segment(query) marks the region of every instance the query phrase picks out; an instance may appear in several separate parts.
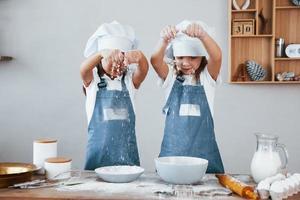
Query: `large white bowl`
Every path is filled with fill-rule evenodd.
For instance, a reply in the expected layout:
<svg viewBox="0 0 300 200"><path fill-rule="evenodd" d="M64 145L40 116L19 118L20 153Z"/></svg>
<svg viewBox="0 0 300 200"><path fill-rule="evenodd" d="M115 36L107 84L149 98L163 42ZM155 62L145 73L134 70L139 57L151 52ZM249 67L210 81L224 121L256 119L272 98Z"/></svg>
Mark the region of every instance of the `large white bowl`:
<svg viewBox="0 0 300 200"><path fill-rule="evenodd" d="M160 157L155 159L155 164L158 175L165 181L169 183L176 184L192 184L198 182L202 179L206 172L208 164L208 160L200 158L192 157L176 156L172 156L170 157Z"/></svg>
<svg viewBox="0 0 300 200"><path fill-rule="evenodd" d="M115 183L125 183L130 182L136 180L142 173L143 175L144 170L143 168L136 166L132 166L124 165L122 166L109 166L97 168L96 167L95 171L99 177L105 181Z"/></svg>

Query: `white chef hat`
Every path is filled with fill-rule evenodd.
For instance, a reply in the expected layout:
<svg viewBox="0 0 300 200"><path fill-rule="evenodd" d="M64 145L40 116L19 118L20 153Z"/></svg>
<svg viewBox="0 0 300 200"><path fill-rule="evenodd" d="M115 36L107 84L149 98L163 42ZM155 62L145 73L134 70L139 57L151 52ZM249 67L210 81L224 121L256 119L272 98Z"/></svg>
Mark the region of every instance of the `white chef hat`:
<svg viewBox="0 0 300 200"><path fill-rule="evenodd" d="M191 21L185 20L180 23L176 25L176 29L180 32L177 33L175 38L171 41L166 49L166 53L165 51L167 57L172 59L176 56L208 56L207 52L199 38L190 37L182 32L183 31L192 23L196 23L200 25L211 37L214 33L213 29L209 27L204 22L198 21Z"/></svg>
<svg viewBox="0 0 300 200"><path fill-rule="evenodd" d="M96 52L106 49L120 49L120 50L125 52L131 50L136 49L137 45L137 42L135 33L132 27L127 25L123 25L116 21L114 21L110 23L105 23L100 26L92 36L88 39L84 53L84 57L88 57Z"/></svg>

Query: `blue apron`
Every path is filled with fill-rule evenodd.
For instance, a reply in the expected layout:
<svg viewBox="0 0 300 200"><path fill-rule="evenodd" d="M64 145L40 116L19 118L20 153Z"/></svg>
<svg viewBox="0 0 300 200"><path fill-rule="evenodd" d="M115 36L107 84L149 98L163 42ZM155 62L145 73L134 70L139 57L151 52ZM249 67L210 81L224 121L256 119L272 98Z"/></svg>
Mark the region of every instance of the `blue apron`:
<svg viewBox="0 0 300 200"><path fill-rule="evenodd" d="M208 160L208 164L207 173L224 173L224 169L216 141L214 131L214 123L204 89L198 80L197 85L183 85L184 79L182 76L177 76L165 106L164 106L163 111L166 115L165 127L164 132L164 136L159 157L170 156L187 156L203 158ZM187 113L182 111L184 107L194 110L192 113Z"/></svg>
<svg viewBox="0 0 300 200"><path fill-rule="evenodd" d="M121 81L122 87L122 91L114 90L107 90L107 84L101 76L98 84L98 88L93 114L88 127L88 139L85 169L88 170L93 170L96 168L104 166L125 165L140 165L138 152L135 133L135 115L130 97L124 81L124 75Z"/></svg>

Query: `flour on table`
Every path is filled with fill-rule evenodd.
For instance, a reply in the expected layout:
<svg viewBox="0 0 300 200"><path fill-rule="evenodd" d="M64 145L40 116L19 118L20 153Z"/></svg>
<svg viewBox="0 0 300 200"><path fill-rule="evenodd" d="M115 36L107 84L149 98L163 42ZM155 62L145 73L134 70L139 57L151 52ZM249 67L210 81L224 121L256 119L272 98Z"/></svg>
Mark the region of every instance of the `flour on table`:
<svg viewBox="0 0 300 200"><path fill-rule="evenodd" d="M75 185L69 186L61 186L55 189L62 191L87 191L100 192L105 195L112 194L128 194L146 196L158 196L162 195L171 196L178 196L187 191L192 193L195 196L203 196L224 195L228 195L232 193L229 190L223 187L218 183L216 178L212 175L207 174L199 184L191 185L174 185L164 182L155 174L146 174L141 175L137 180L127 183L112 183L104 182L100 179L96 177L92 177L81 180L82 184Z"/></svg>

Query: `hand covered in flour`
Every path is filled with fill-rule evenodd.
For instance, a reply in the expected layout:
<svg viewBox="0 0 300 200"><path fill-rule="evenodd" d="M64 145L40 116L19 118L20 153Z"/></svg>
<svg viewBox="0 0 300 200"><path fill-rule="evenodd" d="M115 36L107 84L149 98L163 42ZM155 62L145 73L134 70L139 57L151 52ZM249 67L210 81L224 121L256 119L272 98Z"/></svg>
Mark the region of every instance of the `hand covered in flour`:
<svg viewBox="0 0 300 200"><path fill-rule="evenodd" d="M174 25L169 25L165 27L161 30L160 36L163 40L164 42L168 43L173 39L175 38L178 31Z"/></svg>
<svg viewBox="0 0 300 200"><path fill-rule="evenodd" d="M125 52L124 57L124 65L127 66L134 63L139 63L140 59L141 59L143 54L142 53L142 52L138 50L135 50L131 51Z"/></svg>
<svg viewBox="0 0 300 200"><path fill-rule="evenodd" d="M107 53L106 54L101 61L104 71L112 77L114 77L121 76L127 68L127 67L124 63L125 56L124 53L117 49L113 50L112 50Z"/></svg>
<svg viewBox="0 0 300 200"><path fill-rule="evenodd" d="M200 25L196 23L191 23L193 24L188 25L186 29L182 32L191 37L196 37L200 39L203 39L207 34L204 29Z"/></svg>

